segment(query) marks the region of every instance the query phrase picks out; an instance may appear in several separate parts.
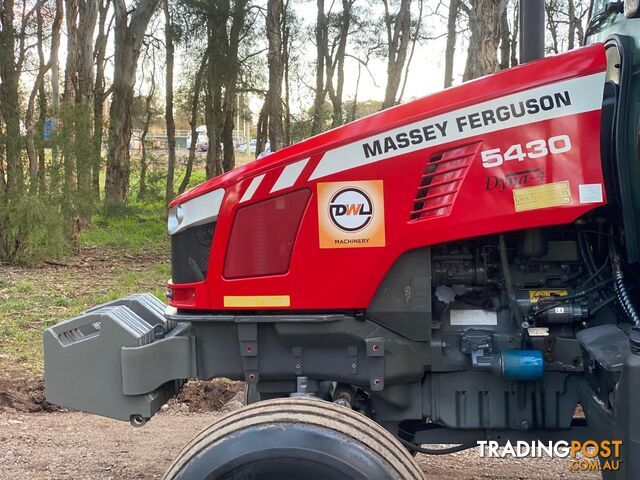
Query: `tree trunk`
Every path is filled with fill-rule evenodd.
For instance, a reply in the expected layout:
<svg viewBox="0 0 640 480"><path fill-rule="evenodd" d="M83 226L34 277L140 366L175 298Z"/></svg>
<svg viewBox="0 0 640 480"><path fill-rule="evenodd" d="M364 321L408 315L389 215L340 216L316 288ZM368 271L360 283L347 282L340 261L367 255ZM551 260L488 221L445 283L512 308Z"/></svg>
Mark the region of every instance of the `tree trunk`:
<svg viewBox="0 0 640 480"><path fill-rule="evenodd" d="M459 9L459 0L450 0L447 27L447 35L445 55L445 64L444 87L445 89L453 85L453 68L457 35L456 29Z"/></svg>
<svg viewBox="0 0 640 480"><path fill-rule="evenodd" d="M40 196L44 196L46 193L46 155L45 151L44 138L42 138L41 141L37 142L38 164L37 180L38 184L38 192ZM43 82L40 86L38 96L38 100L39 118L36 127L37 131L44 132L47 118L48 110L47 93Z"/></svg>
<svg viewBox="0 0 640 480"><path fill-rule="evenodd" d="M164 0L163 5L165 23L166 72L165 101L165 111L167 135L168 147L168 156L166 186L165 200L168 204L175 196L174 187L174 176L176 157L176 145L175 122L173 112L173 104L174 92L173 81L174 57L173 24L169 7L169 0Z"/></svg>
<svg viewBox="0 0 640 480"><path fill-rule="evenodd" d="M575 5L574 0L568 0L568 50L574 49L575 43L576 28L576 24Z"/></svg>
<svg viewBox="0 0 640 480"><path fill-rule="evenodd" d="M40 64L38 72L32 84L31 94L30 92L24 119L24 123L26 132L26 148L29 161L29 170L30 182L29 189L32 194L36 193L38 186L38 169L39 161L35 143L35 101L39 93L42 94L41 89L45 76L51 66L51 58L45 63L43 48L44 39L43 32L42 1L38 0L36 7L39 59ZM50 50L55 52L59 48L60 40L60 32L63 16L62 0L57 0L57 6L54 19L52 25ZM42 130L39 130L39 135L42 135Z"/></svg>
<svg viewBox="0 0 640 480"><path fill-rule="evenodd" d="M146 176L148 168L146 144L146 139L149 129L152 116L152 105L156 87L155 78L155 56L154 58L154 63L151 75L151 86L145 101L145 111L146 113L140 138L141 144L140 175L138 195L138 198L142 200L146 197L147 192L146 183Z"/></svg>
<svg viewBox="0 0 640 480"><path fill-rule="evenodd" d="M115 15L113 92L110 113L109 136L109 148L105 187L105 197L107 202L119 204L126 203L128 197L129 185L130 161L129 147L131 136L131 106L133 102L137 63L143 38L146 28L159 0L140 0L133 12L129 16L124 0L115 0L114 5Z"/></svg>
<svg viewBox="0 0 640 480"><path fill-rule="evenodd" d="M256 158L263 151L268 139L268 103L266 97L263 105L259 113L257 125L256 130L256 150L255 154Z"/></svg>
<svg viewBox="0 0 640 480"><path fill-rule="evenodd" d="M0 142L0 205L4 204L6 190L5 171L5 146L4 142ZM3 124L0 120L0 138L3 138L4 134ZM0 235L0 241L2 241L2 235ZM0 224L2 221L1 216L0 218ZM0 250L1 252L1 245Z"/></svg>
<svg viewBox="0 0 640 480"><path fill-rule="evenodd" d="M397 96L397 102L401 102L404 95L405 88L407 83L410 66L414 55L416 45L420 36L422 26L423 14L424 0L418 0L419 4L419 10L414 33L411 39L411 48L408 57L404 66L404 71L402 85L399 96Z"/></svg>
<svg viewBox="0 0 640 480"><path fill-rule="evenodd" d="M288 11L288 0L284 10L282 32L283 30L283 48L284 82L284 142L285 146L289 146L292 142L291 137L291 121L290 98L290 84L289 69L291 33L291 28L288 21L289 12Z"/></svg>
<svg viewBox="0 0 640 480"><path fill-rule="evenodd" d="M511 51L510 55L511 59L511 67L514 67L518 65L518 53L519 31L519 22L520 24L519 15L519 3L516 3L514 11L513 29L513 33L511 37Z"/></svg>
<svg viewBox="0 0 640 480"><path fill-rule="evenodd" d="M14 12L15 6L13 0L5 0L4 5L0 10L0 59L0 112L5 124L5 139L4 146L6 179L6 186L5 199L9 199L16 195L22 188L24 184L24 174L20 156L21 148L19 96L19 83L20 67L15 57L16 47L16 37L17 33L14 26Z"/></svg>
<svg viewBox="0 0 640 480"><path fill-rule="evenodd" d="M511 49L510 42L510 32L507 14L506 6L501 14L500 21L500 69L503 70L509 68L510 64L510 53Z"/></svg>
<svg viewBox="0 0 640 480"><path fill-rule="evenodd" d="M358 62L358 72L355 86L355 90L353 99L349 113L347 118L347 122L351 122L355 120L357 116L357 107L359 88L360 84L361 74L362 65Z"/></svg>
<svg viewBox="0 0 640 480"><path fill-rule="evenodd" d="M410 13L411 0L400 0L400 7L396 14L392 15L389 10L389 5L388 0L383 0L385 11L385 20L387 35L388 52L387 65L387 84L382 108L383 110L397 104L397 96L407 55L408 47L411 35L411 11Z"/></svg>
<svg viewBox="0 0 640 480"><path fill-rule="evenodd" d="M313 108L313 118L311 131L311 135L319 134L322 129L322 113L326 93L324 87L325 53L327 42L327 29L326 16L324 10L324 0L317 0L317 17L315 30L316 48L317 59L316 64L316 85Z"/></svg>
<svg viewBox="0 0 640 480"><path fill-rule="evenodd" d="M485 75L497 72L499 68L498 56L497 52L500 40L500 23L503 11L506 7L506 0L471 0L472 7L469 16L469 25L471 33L466 66L463 79L467 81Z"/></svg>
<svg viewBox="0 0 640 480"><path fill-rule="evenodd" d="M185 191L189 184L193 168L193 164L195 159L195 152L198 133L197 132L197 126L199 103L200 95L202 88L202 80L207 63L207 56L204 54L200 66L196 74L194 85L193 96L191 104L190 120L191 132L191 141L189 147L189 154L184 177L178 189L178 195Z"/></svg>
<svg viewBox="0 0 640 480"><path fill-rule="evenodd" d="M50 134L51 154L50 177L50 191L54 194L58 194L60 190L60 165L59 136L60 106L60 84L59 80L60 76L59 67L59 49L52 49L50 54L51 62L51 110L52 126ZM60 10L64 11L63 0L56 0L56 10Z"/></svg>
<svg viewBox="0 0 640 480"><path fill-rule="evenodd" d="M76 122L74 111L78 89L78 29L77 25L78 15L78 0L65 0L65 11L66 17L65 22L67 38L66 62L64 76L63 106L61 111L62 129L61 143L63 160L63 200L66 213L70 214L74 209L76 192L77 172L75 150L75 132Z"/></svg>
<svg viewBox="0 0 640 480"><path fill-rule="evenodd" d="M229 18L229 10L230 6L228 0L208 2L207 19L207 54L208 58L207 73L207 91L205 109L205 120L207 127L208 146L206 164L207 179L223 173L221 145L221 136L224 123L222 110L223 106L222 90L225 83L225 71L227 67L227 25Z"/></svg>
<svg viewBox="0 0 640 480"><path fill-rule="evenodd" d="M231 27L229 31L228 46L225 57L226 62L225 75L225 89L223 107L224 122L221 137L223 145L223 157L222 168L225 172L230 170L235 167L235 146L233 138L235 112L237 105L237 99L236 88L240 66L238 55L240 44L240 35L245 24L247 0L236 0L231 20Z"/></svg>
<svg viewBox="0 0 640 480"><path fill-rule="evenodd" d="M29 178L30 176L29 189L31 194L35 194L38 189L38 168L40 161L38 149L36 149L35 140L36 123L35 122L35 105L36 97L40 94L40 118L42 119L46 114L46 101L42 87L45 75L51 66L51 60L45 62L43 45L44 41L42 6L42 0L38 0L36 4L37 32L38 46L39 68L35 78L33 82L31 92L28 100L24 123L26 132L26 148L29 161ZM60 31L63 12L62 5L62 1L58 0L58 4L56 10L52 26L50 49L53 51L59 49ZM42 158L41 170L44 170L44 159ZM41 135L43 125L39 125ZM44 189L44 182L42 182L41 191Z"/></svg>
<svg viewBox="0 0 640 480"><path fill-rule="evenodd" d="M76 102L74 116L75 123L74 150L76 160L78 201L77 207L81 225L88 225L93 208L92 169L94 162L92 113L93 105L94 71L93 72L94 61L93 40L98 14L98 0L78 0L78 16L77 45L78 49L77 64L78 69Z"/></svg>
<svg viewBox="0 0 640 480"><path fill-rule="evenodd" d="M332 63L337 71L337 77L335 89L333 86L334 68L331 69L331 75L327 75L327 79L330 85L329 93L333 109L332 122L332 129L343 124L343 115L342 108L344 84L344 68L346 47L351 21L351 8L353 4L353 0L342 0L342 15L337 50L336 48L335 59L331 59L330 54L327 61Z"/></svg>
<svg viewBox="0 0 640 480"><path fill-rule="evenodd" d="M283 11L283 4L282 0L267 0L267 7L266 30L269 47L268 52L269 82L267 97L269 124L268 128L269 132L270 149L273 152L280 150L283 146L284 135L282 117L282 90L283 74L282 51L282 36L281 27Z"/></svg>
<svg viewBox="0 0 640 480"><path fill-rule="evenodd" d="M102 162L102 149L104 125L104 103L106 99L105 90L105 78L106 50L108 38L107 18L110 0L101 0L99 8L99 12L98 33L95 42L95 57L96 69L93 99L94 99L93 114L93 122L94 126L92 143L93 147L92 176L91 182L94 200L100 200L100 173Z"/></svg>
<svg viewBox="0 0 640 480"><path fill-rule="evenodd" d="M215 72L216 67L211 65L212 61L211 58L208 62L208 68L209 74L208 78L207 99L205 109L205 120L207 127L208 146L206 164L206 174L207 178L212 178L223 173L221 145L221 134L223 123L221 109L222 111L222 87L218 82L218 78ZM214 73L210 72L213 68Z"/></svg>

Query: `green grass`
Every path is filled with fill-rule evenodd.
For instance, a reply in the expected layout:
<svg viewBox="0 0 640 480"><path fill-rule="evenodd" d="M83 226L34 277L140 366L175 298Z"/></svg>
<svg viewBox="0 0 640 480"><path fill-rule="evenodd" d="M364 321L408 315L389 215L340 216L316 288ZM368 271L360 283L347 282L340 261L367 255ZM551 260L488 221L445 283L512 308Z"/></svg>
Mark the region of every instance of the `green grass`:
<svg viewBox="0 0 640 480"><path fill-rule="evenodd" d="M89 307L125 296L133 293L150 291L163 300L165 283L170 276L170 265L165 262L154 262L145 266L137 264L132 270L130 263L120 261L113 270L105 269L94 277L90 271L78 274L66 269L54 269L38 276L34 271L33 279L21 278L13 282L4 280L0 283L0 302L2 306L0 313L0 334L2 351L7 354L19 365L27 370L37 374L43 371L43 359L41 342L43 330L62 320L73 317Z"/></svg>
<svg viewBox="0 0 640 480"><path fill-rule="evenodd" d="M166 230L166 210L163 204L134 202L124 207L119 207L117 211L105 208L93 216L91 228L81 233L81 243L83 247L96 248L100 247L115 248L133 254L144 252L160 253L168 251L168 238Z"/></svg>

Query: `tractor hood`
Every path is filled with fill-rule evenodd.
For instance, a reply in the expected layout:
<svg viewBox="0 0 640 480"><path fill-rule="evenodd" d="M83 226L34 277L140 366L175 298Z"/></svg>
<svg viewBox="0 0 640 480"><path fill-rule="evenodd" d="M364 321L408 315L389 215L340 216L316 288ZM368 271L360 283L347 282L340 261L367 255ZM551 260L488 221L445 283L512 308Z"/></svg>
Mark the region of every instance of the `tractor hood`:
<svg viewBox="0 0 640 480"><path fill-rule="evenodd" d="M601 43L579 49L568 54L549 57L449 88L407 103L393 107L315 136L213 178L185 192L170 203L169 208L217 189L227 189L232 185L247 178L260 175L270 170L311 157L326 151L400 126L496 98L541 86L540 78L543 77L546 85L568 77L567 72L578 71L582 75L602 70L603 58L603 49Z"/></svg>

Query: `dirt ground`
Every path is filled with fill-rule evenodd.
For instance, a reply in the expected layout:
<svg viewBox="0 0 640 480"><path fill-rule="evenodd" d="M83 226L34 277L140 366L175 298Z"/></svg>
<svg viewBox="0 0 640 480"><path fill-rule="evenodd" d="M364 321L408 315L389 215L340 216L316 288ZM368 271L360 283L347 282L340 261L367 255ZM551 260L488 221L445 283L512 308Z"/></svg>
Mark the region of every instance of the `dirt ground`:
<svg viewBox="0 0 640 480"><path fill-rule="evenodd" d="M242 383L222 381L189 383L177 399L173 400L142 428L133 428L127 423L83 413L60 410L44 401L40 382L25 379L22 388L16 389L15 380L4 378L0 383L0 479L34 479L115 480L160 478L172 459L185 444L201 430L227 412L241 407ZM429 480L516 479L571 479L600 478L595 473L587 476L571 472L566 460L528 459L513 460L480 458L478 448L450 455L438 456L419 455L417 458Z"/></svg>

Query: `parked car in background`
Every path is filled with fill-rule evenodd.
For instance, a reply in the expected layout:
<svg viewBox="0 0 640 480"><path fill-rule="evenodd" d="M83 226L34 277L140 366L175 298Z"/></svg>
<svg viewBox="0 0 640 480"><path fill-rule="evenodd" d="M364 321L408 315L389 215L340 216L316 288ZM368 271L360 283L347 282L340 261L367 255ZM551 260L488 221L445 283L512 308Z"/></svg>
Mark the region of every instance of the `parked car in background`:
<svg viewBox="0 0 640 480"><path fill-rule="evenodd" d="M206 125L202 125L197 127L196 131L197 133L195 149L197 150L195 151L204 152L208 150L208 139ZM188 134L186 142L186 147L190 149L191 143L191 134Z"/></svg>

